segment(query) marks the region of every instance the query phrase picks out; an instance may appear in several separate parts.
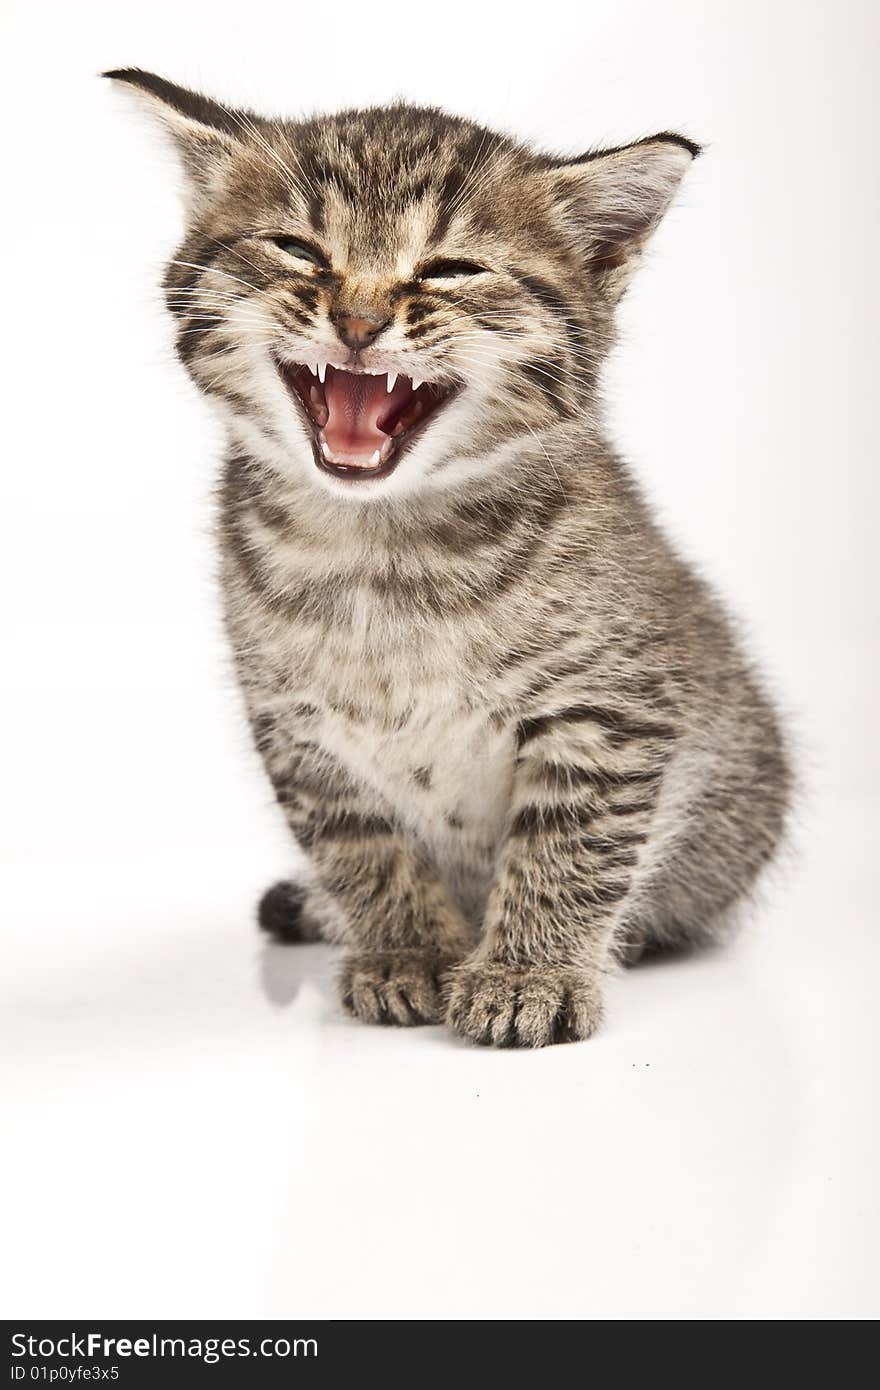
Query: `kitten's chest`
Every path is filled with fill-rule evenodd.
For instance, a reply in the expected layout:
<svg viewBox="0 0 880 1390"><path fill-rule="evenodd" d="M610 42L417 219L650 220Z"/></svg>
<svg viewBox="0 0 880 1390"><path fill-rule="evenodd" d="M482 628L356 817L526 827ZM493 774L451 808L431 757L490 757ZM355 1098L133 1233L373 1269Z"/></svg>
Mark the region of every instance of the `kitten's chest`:
<svg viewBox="0 0 880 1390"><path fill-rule="evenodd" d="M323 741L348 768L388 799L399 816L432 841L463 836L487 841L495 839L509 797L514 756L512 736L491 726L483 709L468 710L455 701L447 687L432 691L398 728L331 715L323 719Z"/></svg>
<svg viewBox="0 0 880 1390"><path fill-rule="evenodd" d="M302 696L320 711L320 741L360 780L380 794L403 820L442 855L443 845L471 842L489 845L497 839L509 799L514 759L513 734L492 721L498 698L458 634L423 632L413 641L390 638L380 651L328 643L310 669L310 678Z"/></svg>

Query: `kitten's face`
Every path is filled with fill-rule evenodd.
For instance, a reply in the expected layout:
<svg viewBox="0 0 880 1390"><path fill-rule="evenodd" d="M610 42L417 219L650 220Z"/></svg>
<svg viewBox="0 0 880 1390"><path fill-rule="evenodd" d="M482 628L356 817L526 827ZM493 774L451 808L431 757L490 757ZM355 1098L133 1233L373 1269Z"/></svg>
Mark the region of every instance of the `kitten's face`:
<svg viewBox="0 0 880 1390"><path fill-rule="evenodd" d="M191 198L189 234L166 276L167 300L178 320L179 353L203 390L220 403L234 434L285 472L344 497L361 501L449 485L502 464L506 446L591 409L598 367L609 343L611 310L639 247L662 213L694 149L670 136L604 156L571 162L548 160L480 127L432 111L400 106L299 123L257 122L141 73L120 75L159 101L189 169Z"/></svg>

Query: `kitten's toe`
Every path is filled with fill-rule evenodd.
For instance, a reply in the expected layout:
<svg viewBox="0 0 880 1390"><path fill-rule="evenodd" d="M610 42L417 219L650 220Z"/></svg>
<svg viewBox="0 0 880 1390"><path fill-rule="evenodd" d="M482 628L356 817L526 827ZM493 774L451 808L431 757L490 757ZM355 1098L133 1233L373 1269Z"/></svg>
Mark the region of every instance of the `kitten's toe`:
<svg viewBox="0 0 880 1390"><path fill-rule="evenodd" d="M452 962L447 958L435 954L412 951L391 951L349 955L344 959L340 974L340 992L343 1006L356 1017L366 1022L408 1026L440 1022L443 1015L441 981Z"/></svg>
<svg viewBox="0 0 880 1390"><path fill-rule="evenodd" d="M311 918L307 910L308 894L304 888L292 881L279 881L265 892L258 905L257 914L260 927L278 941L286 944L318 940L320 936L318 924Z"/></svg>
<svg viewBox="0 0 880 1390"><path fill-rule="evenodd" d="M601 1022L601 993L589 978L576 972L549 967L519 968L491 962L476 961L458 966L451 971L446 984L446 1020L455 1031L477 1043L505 1047L536 1047L585 1039L593 1033Z"/></svg>

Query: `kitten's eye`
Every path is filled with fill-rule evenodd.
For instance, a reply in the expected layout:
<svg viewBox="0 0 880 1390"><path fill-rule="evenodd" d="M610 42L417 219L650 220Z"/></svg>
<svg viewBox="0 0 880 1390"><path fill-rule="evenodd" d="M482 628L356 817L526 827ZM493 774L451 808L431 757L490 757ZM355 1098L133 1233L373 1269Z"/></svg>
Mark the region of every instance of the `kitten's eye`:
<svg viewBox="0 0 880 1390"><path fill-rule="evenodd" d="M280 236L272 238L276 246L289 255L321 268L326 268L327 262L320 252L307 243L293 237Z"/></svg>
<svg viewBox="0 0 880 1390"><path fill-rule="evenodd" d="M418 271L416 277L418 281L463 278L486 273L486 268L478 263L462 259L444 259L440 258L423 264Z"/></svg>

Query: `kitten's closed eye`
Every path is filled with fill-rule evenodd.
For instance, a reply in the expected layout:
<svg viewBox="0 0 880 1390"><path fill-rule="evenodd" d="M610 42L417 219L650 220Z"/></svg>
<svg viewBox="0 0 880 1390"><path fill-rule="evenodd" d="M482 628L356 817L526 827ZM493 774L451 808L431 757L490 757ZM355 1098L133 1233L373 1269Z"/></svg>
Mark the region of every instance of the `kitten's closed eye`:
<svg viewBox="0 0 880 1390"><path fill-rule="evenodd" d="M472 261L461 259L447 259L439 258L423 264L418 270L416 276L417 281L456 279L488 273L486 267Z"/></svg>
<svg viewBox="0 0 880 1390"><path fill-rule="evenodd" d="M317 249L310 244L297 238L282 235L271 238L275 245L281 250L295 258L324 269L328 268L328 261Z"/></svg>

